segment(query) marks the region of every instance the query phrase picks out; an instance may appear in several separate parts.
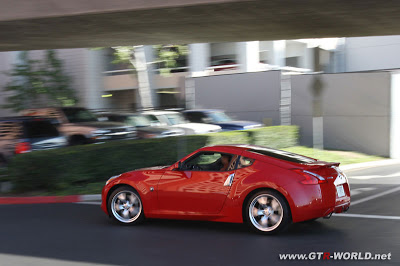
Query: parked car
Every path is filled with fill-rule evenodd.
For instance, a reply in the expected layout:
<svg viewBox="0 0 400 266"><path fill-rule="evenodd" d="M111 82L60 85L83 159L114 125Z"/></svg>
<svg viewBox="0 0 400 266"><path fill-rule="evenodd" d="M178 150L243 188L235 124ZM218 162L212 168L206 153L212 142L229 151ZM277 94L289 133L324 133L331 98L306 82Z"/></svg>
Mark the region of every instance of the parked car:
<svg viewBox="0 0 400 266"><path fill-rule="evenodd" d="M131 126L136 128L137 136L139 138L159 138L184 135L185 131L179 128L164 126L159 126L153 125L148 117L141 114L133 113L118 114L114 113L104 113L99 116L100 121L104 119L107 121L118 122L124 123L126 125Z"/></svg>
<svg viewBox="0 0 400 266"><path fill-rule="evenodd" d="M347 177L338 167L340 163L328 163L300 155L259 146L247 145L222 145L200 148L172 165L139 169L109 178L102 191L102 210L117 222L124 224L136 224L147 218L160 218L215 221L239 223L245 222L256 231L267 234L275 233L284 230L289 224L324 217L329 218L331 214L347 211L350 205L350 191Z"/></svg>
<svg viewBox="0 0 400 266"><path fill-rule="evenodd" d="M0 118L0 165L5 165L13 155L38 150L42 150L63 147L67 145L67 139L63 136L60 133L50 119L41 117L24 116L20 117L6 117Z"/></svg>
<svg viewBox="0 0 400 266"><path fill-rule="evenodd" d="M105 122L99 121L95 115L87 109L79 107L53 107L49 108L44 108L28 109L21 112L23 115L34 116L38 115L52 118L59 123L58 130L67 137L69 145L76 145L101 142L113 140L129 139L136 138L136 134L135 129L122 123L112 122Z"/></svg>
<svg viewBox="0 0 400 266"><path fill-rule="evenodd" d="M208 133L217 132L221 131L221 127L216 125L207 124L201 123L192 123L187 121L181 113L173 111L148 111L143 113L149 120L150 118L151 123L160 125L165 126L169 126L177 128L180 128L184 130L186 135L195 134L201 134Z"/></svg>
<svg viewBox="0 0 400 266"><path fill-rule="evenodd" d="M201 123L205 123L214 124L220 126L224 131L237 130L241 130L257 128L264 126L260 122L249 121L235 120L228 116L225 112L221 110L209 109L198 109L196 110L190 110L182 111L186 119L191 122Z"/></svg>

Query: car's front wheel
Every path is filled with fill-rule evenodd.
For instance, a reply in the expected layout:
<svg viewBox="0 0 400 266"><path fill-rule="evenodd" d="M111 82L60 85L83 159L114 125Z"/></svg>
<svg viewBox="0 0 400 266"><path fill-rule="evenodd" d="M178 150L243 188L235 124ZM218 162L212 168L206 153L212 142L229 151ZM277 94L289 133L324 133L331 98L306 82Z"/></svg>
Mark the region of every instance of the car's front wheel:
<svg viewBox="0 0 400 266"><path fill-rule="evenodd" d="M110 214L113 219L120 223L125 224L136 224L141 222L144 218L143 207L139 194L132 188L127 186L123 186L118 188L112 192L108 200L108 209Z"/></svg>
<svg viewBox="0 0 400 266"><path fill-rule="evenodd" d="M244 215L247 223L252 229L261 233L268 234L273 234L285 230L291 222L291 216L290 209L285 199L280 194L275 191L271 190L265 190L257 193L250 197L247 202L245 211Z"/></svg>

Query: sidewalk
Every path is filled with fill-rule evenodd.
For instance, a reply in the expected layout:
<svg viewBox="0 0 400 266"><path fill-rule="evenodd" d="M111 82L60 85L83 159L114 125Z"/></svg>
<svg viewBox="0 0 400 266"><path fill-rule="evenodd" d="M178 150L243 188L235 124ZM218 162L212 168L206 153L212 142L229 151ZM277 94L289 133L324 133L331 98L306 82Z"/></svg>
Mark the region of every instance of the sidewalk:
<svg viewBox="0 0 400 266"><path fill-rule="evenodd" d="M101 200L101 194L93 194L91 195L80 195L58 196L45 196L23 197L0 197L0 204L29 204L52 203L89 203L98 204ZM400 164L400 159L387 159L385 160L381 160L369 162L353 164L345 165L339 167L344 171L359 170L374 167L387 166L396 164Z"/></svg>
<svg viewBox="0 0 400 266"><path fill-rule="evenodd" d="M391 165L400 164L400 159L384 159L386 160L381 160L368 162L352 164L341 166L339 167L344 171L346 171L359 170L374 167L387 166Z"/></svg>

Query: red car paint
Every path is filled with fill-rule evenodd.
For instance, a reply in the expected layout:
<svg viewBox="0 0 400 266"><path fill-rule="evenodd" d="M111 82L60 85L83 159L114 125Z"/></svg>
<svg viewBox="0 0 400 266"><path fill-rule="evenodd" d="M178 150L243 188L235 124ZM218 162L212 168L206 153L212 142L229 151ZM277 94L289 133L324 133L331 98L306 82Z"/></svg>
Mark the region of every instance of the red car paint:
<svg viewBox="0 0 400 266"><path fill-rule="evenodd" d="M177 170L179 162L170 166L146 168L125 173L109 181L102 190L102 208L105 213L109 214L107 205L108 197L114 189L121 185L131 186L138 192L141 198L145 217L152 218L159 218L216 221L239 223L243 223L243 208L248 196L260 189L274 189L284 196L290 207L292 222L298 222L326 216L332 213L346 211L350 205L350 189L347 179L343 173L334 169L340 164L324 162L309 158L311 162L303 163L296 163L250 151L257 146L245 145L222 145L201 148L180 160L181 163L200 151L209 151L227 153L253 159L253 163L249 166L239 169L227 171L215 171ZM322 176L325 181L321 183L311 184L304 184L305 176L298 172L304 170ZM224 186L225 179L233 172L235 175L231 186ZM345 194L338 198L335 182L342 186Z"/></svg>

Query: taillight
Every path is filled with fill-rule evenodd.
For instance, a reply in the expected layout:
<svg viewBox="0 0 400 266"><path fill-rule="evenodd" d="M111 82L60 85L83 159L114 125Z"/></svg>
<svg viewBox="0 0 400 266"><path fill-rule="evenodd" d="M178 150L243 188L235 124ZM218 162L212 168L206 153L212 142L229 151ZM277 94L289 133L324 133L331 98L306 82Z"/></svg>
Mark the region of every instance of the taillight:
<svg viewBox="0 0 400 266"><path fill-rule="evenodd" d="M301 180L300 183L308 185L319 184L326 183L327 181L326 179L319 175L315 173L305 170L296 169L294 171L303 176L306 179Z"/></svg>
<svg viewBox="0 0 400 266"><path fill-rule="evenodd" d="M22 143L18 143L15 148L15 154L19 154L26 153L31 151L31 146L29 142L20 142Z"/></svg>

